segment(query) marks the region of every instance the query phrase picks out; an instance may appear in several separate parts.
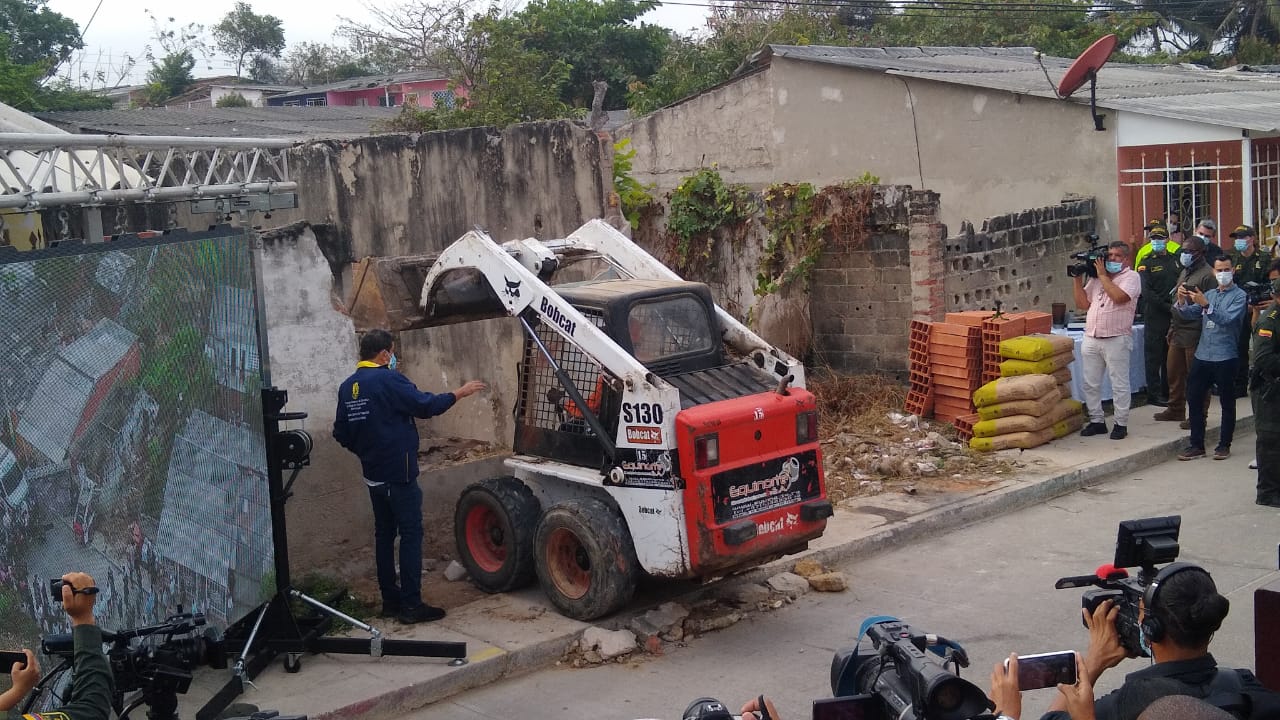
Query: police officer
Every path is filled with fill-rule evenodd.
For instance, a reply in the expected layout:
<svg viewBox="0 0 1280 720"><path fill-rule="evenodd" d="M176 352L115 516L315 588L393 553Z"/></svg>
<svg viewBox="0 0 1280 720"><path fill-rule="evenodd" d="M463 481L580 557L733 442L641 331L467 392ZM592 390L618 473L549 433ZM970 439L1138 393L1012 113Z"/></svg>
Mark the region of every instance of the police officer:
<svg viewBox="0 0 1280 720"><path fill-rule="evenodd" d="M1257 233L1251 226L1241 225L1236 228L1231 235L1234 240L1234 251L1230 255L1234 272L1234 284L1241 288L1250 282L1267 282L1268 271L1272 261L1271 254L1257 247ZM1239 344L1239 356L1242 360L1238 368L1235 388L1237 397L1243 397L1248 394L1248 354L1252 329L1251 324L1247 321L1243 324Z"/></svg>
<svg viewBox="0 0 1280 720"><path fill-rule="evenodd" d="M1273 301L1259 313L1253 332L1251 374L1250 379L1251 398L1255 415L1257 479L1256 504L1280 508L1280 262L1273 262L1269 274L1272 283Z"/></svg>
<svg viewBox="0 0 1280 720"><path fill-rule="evenodd" d="M1170 253L1167 230L1159 224L1150 229L1148 245L1142 249L1150 249L1136 268L1142 280L1142 311L1145 324L1144 352L1145 358L1145 372L1148 404L1163 407L1168 405L1167 338L1171 320L1173 292L1182 268Z"/></svg>
<svg viewBox="0 0 1280 720"><path fill-rule="evenodd" d="M1166 252L1176 257L1181 244L1170 235L1171 229L1160 218L1153 218L1142 229L1148 233L1148 242L1137 250L1134 259L1134 268L1141 266L1150 253L1154 252L1156 243L1151 234L1154 230L1159 229L1164 233L1160 243L1164 245ZM1176 222L1177 213L1171 213L1171 218Z"/></svg>
<svg viewBox="0 0 1280 720"><path fill-rule="evenodd" d="M101 630L96 626L93 611L97 591L92 577L84 573L74 572L62 576L62 605L72 622L74 650L69 703L54 710L22 715L23 720L108 720L112 709L113 679L109 663L102 651L103 641ZM17 693L7 692L0 696L0 713L8 711L32 688L39 675L39 669L32 651L24 649L27 659L25 667L14 666L12 676Z"/></svg>

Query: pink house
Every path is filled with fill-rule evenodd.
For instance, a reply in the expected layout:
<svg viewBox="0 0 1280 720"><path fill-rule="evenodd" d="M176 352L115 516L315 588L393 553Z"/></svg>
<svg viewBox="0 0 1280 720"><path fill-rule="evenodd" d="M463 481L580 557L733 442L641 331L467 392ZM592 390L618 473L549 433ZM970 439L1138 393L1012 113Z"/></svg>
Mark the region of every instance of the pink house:
<svg viewBox="0 0 1280 720"><path fill-rule="evenodd" d="M452 107L459 96L465 96L465 91L449 89L450 80L441 72L433 69L384 75L356 77L333 83L306 88L268 98L268 106L372 106L395 107L411 103L423 108Z"/></svg>

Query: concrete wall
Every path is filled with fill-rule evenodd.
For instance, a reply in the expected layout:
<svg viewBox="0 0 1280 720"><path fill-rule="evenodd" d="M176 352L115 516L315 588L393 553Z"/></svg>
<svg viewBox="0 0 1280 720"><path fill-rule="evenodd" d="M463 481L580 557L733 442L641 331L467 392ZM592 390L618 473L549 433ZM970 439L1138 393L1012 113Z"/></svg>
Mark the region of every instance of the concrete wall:
<svg viewBox="0 0 1280 720"><path fill-rule="evenodd" d="M1092 199L1064 201L1060 204L987 218L979 231L966 222L957 235L946 239L943 252L945 300L947 311L992 309L996 300L1003 301L1003 309L1050 311L1053 303L1062 302L1073 308L1072 281L1065 273L1071 254L1087 248L1086 234L1094 232L1096 205Z"/></svg>
<svg viewBox="0 0 1280 720"><path fill-rule="evenodd" d="M939 220L950 227L1008 212L1012 208L1044 207L1070 194L1098 198L1099 230L1104 239L1117 239L1116 123L1111 116L1106 132L1095 132L1087 105L815 63L774 57L770 68L622 126L617 134L633 139L636 177L667 191L694 168L716 162L726 179L758 187L781 180L826 185L870 172L884 183L932 189L942 197Z"/></svg>
<svg viewBox="0 0 1280 720"><path fill-rule="evenodd" d="M355 369L357 336L343 306L352 261L368 255L424 254L439 251L476 225L487 228L498 241L527 236L561 237L591 218L605 215L605 183L609 175L595 134L569 122L515 126L504 131L479 129L418 136L374 137L348 143L320 143L299 147L291 157L291 174L299 181L300 209L272 214L260 251L273 384L290 391L289 409L310 413L306 425L314 440L312 464L299 481L289 505L290 545L296 569L331 560L347 546L361 547L372 540L372 520L357 461L330 438L338 384ZM422 436L463 437L509 446L513 432L512 413L520 338L517 321L506 319L401 333L398 351L401 370L423 390L446 392L473 378L489 382L490 390L464 400L444 416L419 423ZM450 518L457 486L434 473L423 476L427 513ZM194 227L208 222L208 217L188 220Z"/></svg>
<svg viewBox="0 0 1280 720"><path fill-rule="evenodd" d="M874 198L862 242L849 237L831 237L815 268L808 291L791 286L779 294L760 298L754 295L755 278L769 233L757 217L740 230L719 232L709 261L700 263L688 277L708 283L717 302L773 344L816 365L843 372L878 372L901 373L906 371L909 322L913 317L942 318L942 264L930 262L930 251L940 255L945 228L937 220L938 194L902 186L880 186L873 188ZM649 214L636 233L636 241L670 265L671 240L666 237L661 213Z"/></svg>

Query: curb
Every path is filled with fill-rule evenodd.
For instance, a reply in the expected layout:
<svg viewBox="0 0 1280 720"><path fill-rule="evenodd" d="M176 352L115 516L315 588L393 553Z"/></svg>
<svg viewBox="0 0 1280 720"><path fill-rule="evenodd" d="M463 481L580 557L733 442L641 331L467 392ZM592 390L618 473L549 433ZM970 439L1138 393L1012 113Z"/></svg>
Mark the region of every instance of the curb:
<svg viewBox="0 0 1280 720"><path fill-rule="evenodd" d="M687 594L695 598L726 583L761 582L802 558L814 558L829 565L855 558L863 558L912 540L921 539L1004 514L1166 462L1186 443L1181 436L1123 457L1055 475L1033 475L1023 480L1010 480L997 489L959 498L946 504L900 520L892 521L865 535L829 548L810 550L743 571ZM330 711L312 714L313 720L337 720L369 715L404 714L484 685L554 666L591 624L584 624L582 629L508 651L497 650L486 657L424 681ZM645 604L599 625L603 627L625 627L631 619L651 609ZM1237 418L1236 433L1248 433L1254 430L1254 418L1250 416ZM1206 441L1217 440L1220 427L1207 428Z"/></svg>

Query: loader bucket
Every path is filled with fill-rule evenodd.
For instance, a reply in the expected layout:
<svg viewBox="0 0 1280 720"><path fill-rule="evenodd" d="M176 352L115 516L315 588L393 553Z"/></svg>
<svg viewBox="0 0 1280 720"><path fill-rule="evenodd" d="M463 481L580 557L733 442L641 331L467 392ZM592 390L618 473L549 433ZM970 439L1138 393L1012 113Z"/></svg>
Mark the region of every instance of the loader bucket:
<svg viewBox="0 0 1280 720"><path fill-rule="evenodd" d="M357 262L353 272L353 290L346 306L358 333L378 328L394 332L508 316L505 308L478 270L463 267L440 273L427 294L428 306L425 310L420 305L426 278L436 259L436 255L369 257Z"/></svg>

